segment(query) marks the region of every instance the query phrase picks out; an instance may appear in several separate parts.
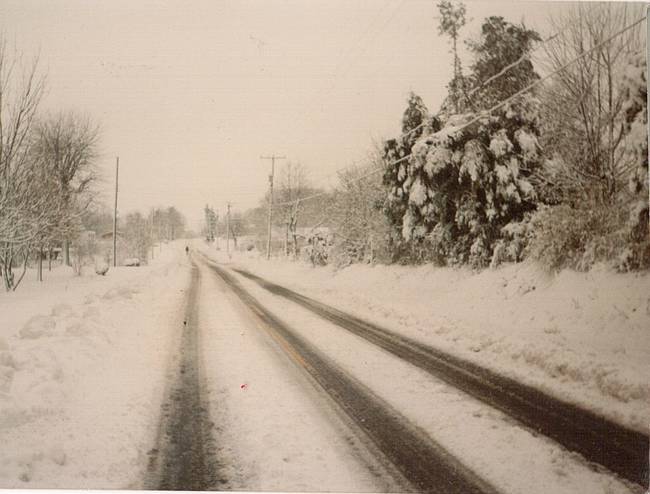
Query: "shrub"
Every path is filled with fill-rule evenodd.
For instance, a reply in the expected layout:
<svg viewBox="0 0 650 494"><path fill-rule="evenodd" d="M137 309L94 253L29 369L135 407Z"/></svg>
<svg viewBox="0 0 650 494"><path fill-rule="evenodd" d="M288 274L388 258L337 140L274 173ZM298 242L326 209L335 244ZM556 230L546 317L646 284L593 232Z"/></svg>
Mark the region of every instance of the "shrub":
<svg viewBox="0 0 650 494"><path fill-rule="evenodd" d="M633 235L627 225L629 214L626 208L618 204L591 209L584 208L574 209L566 205L541 208L531 219L532 236L526 251L528 255L550 270L557 271L564 268L569 268L581 271L587 271L597 263L603 263L621 271L650 268L650 244L647 235L639 238Z"/></svg>

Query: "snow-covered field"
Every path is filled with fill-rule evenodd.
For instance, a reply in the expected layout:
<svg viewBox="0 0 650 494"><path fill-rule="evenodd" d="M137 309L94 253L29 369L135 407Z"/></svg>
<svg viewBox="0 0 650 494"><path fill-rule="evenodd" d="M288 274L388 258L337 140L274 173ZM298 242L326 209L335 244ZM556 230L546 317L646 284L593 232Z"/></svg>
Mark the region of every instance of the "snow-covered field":
<svg viewBox="0 0 650 494"><path fill-rule="evenodd" d="M563 272L552 276L528 262L476 273L469 270L423 266L378 266L356 265L336 271L329 267L315 268L308 264L277 259L269 263L254 253L234 253L231 260L197 242L197 247L222 262L241 266L261 276L438 348L474 361L542 389L563 399L577 403L647 434L650 418L650 273L620 274L598 268L589 273Z"/></svg>
<svg viewBox="0 0 650 494"><path fill-rule="evenodd" d="M137 268L113 267L105 277L98 276L89 268L84 276L76 278L68 268L57 268L51 273L45 272L45 282L39 283L26 279L16 292L0 294L0 311L3 315L0 330L0 481L0 488L137 488L142 481L147 464L147 452L154 443L160 404L165 383L165 368L174 331L172 321L178 318L182 297L178 294L187 286L189 269L181 245L168 245L151 265Z"/></svg>

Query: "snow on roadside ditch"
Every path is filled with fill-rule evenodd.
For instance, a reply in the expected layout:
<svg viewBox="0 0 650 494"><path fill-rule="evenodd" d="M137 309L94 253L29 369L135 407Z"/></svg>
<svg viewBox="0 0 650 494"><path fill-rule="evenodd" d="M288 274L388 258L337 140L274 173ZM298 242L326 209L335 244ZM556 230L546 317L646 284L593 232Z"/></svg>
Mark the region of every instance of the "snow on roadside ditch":
<svg viewBox="0 0 650 494"><path fill-rule="evenodd" d="M586 274L566 271L554 276L545 273L531 264L510 265L477 273L464 269L438 268L430 266L381 266L355 265L336 271L331 268L314 268L304 263L275 260L268 262L254 255L237 253L230 259L201 244L200 248L210 256L232 266L239 265L261 276L410 337L480 364L539 388L562 399L571 401L647 434L650 420L650 273L617 274L600 268Z"/></svg>
<svg viewBox="0 0 650 494"><path fill-rule="evenodd" d="M3 325L0 331L0 444L0 488L138 488L148 461L146 453L153 446L164 385L165 371L173 330L171 322L177 314L189 279L188 263L180 246L170 245L149 267L111 269L104 278L94 274L79 278L58 274L41 284L26 284L13 293L0 295L0 310L3 315Z"/></svg>
<svg viewBox="0 0 650 494"><path fill-rule="evenodd" d="M630 494L640 491L639 487L618 479L608 473L598 473L578 455L567 451L561 446L520 426L504 414L470 397L413 366L339 327L321 319L302 307L266 291L248 279L235 275L245 288L273 313L288 323L293 330L319 349L354 378L364 384L478 475L492 484L500 492L523 494L572 494L578 492L587 492L593 494Z"/></svg>

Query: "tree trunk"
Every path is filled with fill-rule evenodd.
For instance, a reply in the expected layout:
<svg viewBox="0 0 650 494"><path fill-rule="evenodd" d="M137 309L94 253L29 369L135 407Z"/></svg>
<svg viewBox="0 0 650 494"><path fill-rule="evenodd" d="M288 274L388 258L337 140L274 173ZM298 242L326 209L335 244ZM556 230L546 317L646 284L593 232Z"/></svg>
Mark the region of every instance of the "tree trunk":
<svg viewBox="0 0 650 494"><path fill-rule="evenodd" d="M285 224L286 227L285 232L285 236L284 247L285 257L289 257L289 223L288 220Z"/></svg>
<svg viewBox="0 0 650 494"><path fill-rule="evenodd" d="M12 290L14 284L13 261L13 247L10 243L6 243L4 250L3 263L4 261L3 278L5 288L7 292Z"/></svg>
<svg viewBox="0 0 650 494"><path fill-rule="evenodd" d="M297 235L294 230L294 233L292 234L293 240L293 254L294 260L297 260L298 256L298 244Z"/></svg>
<svg viewBox="0 0 650 494"><path fill-rule="evenodd" d="M38 266L37 277L39 282L43 282L43 249L42 244L37 251L38 255Z"/></svg>
<svg viewBox="0 0 650 494"><path fill-rule="evenodd" d="M64 239L64 255L65 265L67 266L71 266L70 251L70 243L68 239Z"/></svg>
<svg viewBox="0 0 650 494"><path fill-rule="evenodd" d="M3 282L6 291L10 291L11 287L9 281L9 274L7 266L5 264L2 270L2 274Z"/></svg>
<svg viewBox="0 0 650 494"><path fill-rule="evenodd" d="M29 249L26 249L24 256L22 273L21 274L19 278L13 286L11 291L15 291L21 282L26 272L26 268L29 256Z"/></svg>
<svg viewBox="0 0 650 494"><path fill-rule="evenodd" d="M51 246L48 246L48 271L50 271L51 273L52 267L52 260L53 250Z"/></svg>
<svg viewBox="0 0 650 494"><path fill-rule="evenodd" d="M294 260L298 258L298 249L297 232L297 228L299 209L299 205L300 203L298 199L294 205L291 216L290 221L290 228L292 236L293 242L293 254Z"/></svg>

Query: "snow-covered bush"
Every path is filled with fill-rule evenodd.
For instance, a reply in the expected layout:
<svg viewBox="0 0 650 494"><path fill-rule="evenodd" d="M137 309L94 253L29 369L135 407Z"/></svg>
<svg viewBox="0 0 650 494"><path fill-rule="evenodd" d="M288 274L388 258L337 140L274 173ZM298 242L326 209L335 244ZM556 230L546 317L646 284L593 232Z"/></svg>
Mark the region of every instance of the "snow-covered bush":
<svg viewBox="0 0 650 494"><path fill-rule="evenodd" d="M590 225L592 218L591 210L585 211L577 211L566 205L558 206L541 208L534 216L532 222L535 233L533 240L529 246L529 253L531 257L550 270L557 271L566 267L577 267L586 244L593 233L594 227Z"/></svg>
<svg viewBox="0 0 650 494"><path fill-rule="evenodd" d="M82 272L84 264L94 263L94 256L96 253L98 248L94 232L90 232L86 231L81 233L73 243L72 267L75 275L80 276Z"/></svg>
<svg viewBox="0 0 650 494"><path fill-rule="evenodd" d="M626 70L623 75L623 90L625 97L623 107L626 124L626 149L629 155L636 165L630 179L630 190L634 196L634 202L630 211L628 225L635 240L641 241L645 238L647 243L649 213L648 169L647 84L647 63L645 53L641 52L632 56Z"/></svg>
<svg viewBox="0 0 650 494"><path fill-rule="evenodd" d="M600 262L621 271L650 268L650 242L648 226L649 205L648 188L648 160L646 58L643 52L631 57L619 81L622 98L622 156L620 162L632 169L629 191L622 187L616 189L608 201L581 200L578 190L567 189L573 194L566 194L561 200L562 204L541 210L533 216L532 225L534 235L528 250L531 256L547 268L554 270L569 268L585 271ZM561 182L561 176L570 168L562 156L557 155L545 163L544 174L550 183Z"/></svg>
<svg viewBox="0 0 650 494"><path fill-rule="evenodd" d="M643 247L639 244L631 241L629 229L625 225L626 212L619 204L608 208L584 208L574 209L567 205L541 208L531 219L532 238L527 248L528 255L549 270L556 271L567 268L583 271L587 271L597 264L605 264L619 271L628 271L650 266L650 251L647 244Z"/></svg>
<svg viewBox="0 0 650 494"><path fill-rule="evenodd" d="M315 266L323 266L328 264L333 243L331 237L328 233L317 230L307 237L307 246L304 247L302 251L303 257Z"/></svg>
<svg viewBox="0 0 650 494"><path fill-rule="evenodd" d="M490 267L494 268L505 262L521 262L525 256L526 249L534 234L531 225L531 214L527 212L522 220L509 223L501 229L502 238L497 241L494 246Z"/></svg>

